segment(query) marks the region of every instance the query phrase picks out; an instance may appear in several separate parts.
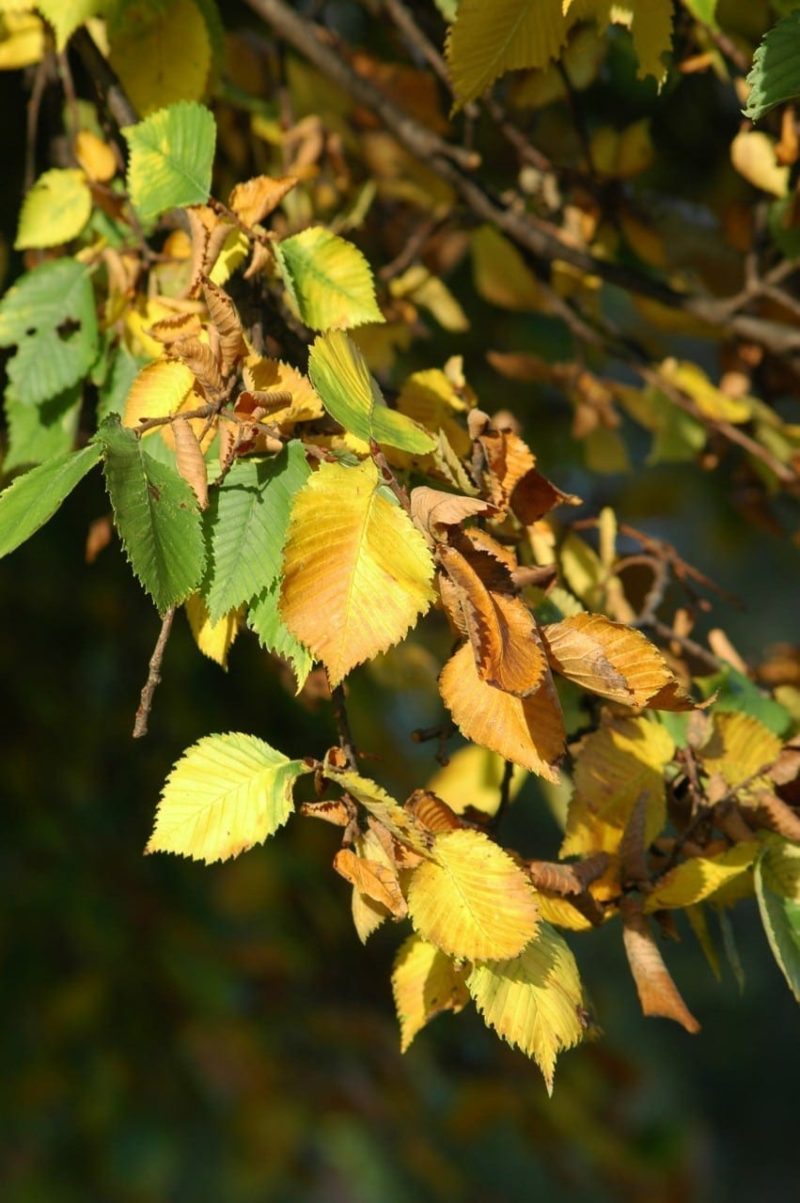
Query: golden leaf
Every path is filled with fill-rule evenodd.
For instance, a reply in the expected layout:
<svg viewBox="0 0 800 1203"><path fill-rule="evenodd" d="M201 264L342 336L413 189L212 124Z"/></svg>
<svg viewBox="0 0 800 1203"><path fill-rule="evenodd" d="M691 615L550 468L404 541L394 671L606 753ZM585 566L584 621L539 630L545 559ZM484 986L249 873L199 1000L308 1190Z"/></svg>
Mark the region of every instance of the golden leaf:
<svg viewBox="0 0 800 1203"><path fill-rule="evenodd" d="M441 528L459 525L468 518L493 512L493 508L489 503L478 498L449 493L426 486L419 486L412 490L410 496L410 512L412 519L422 532L434 541L441 537Z"/></svg>
<svg viewBox="0 0 800 1203"><path fill-rule="evenodd" d="M197 593L190 596L184 603L192 634L200 651L226 669L229 651L241 628L243 617L243 609L232 610L215 623L211 623L204 599Z"/></svg>
<svg viewBox="0 0 800 1203"><path fill-rule="evenodd" d="M408 888L408 909L415 929L426 939L450 955L476 960L502 959L518 954L534 935L537 925L537 911L533 890L527 877L506 852L482 833L465 828L441 834L434 839L431 859L420 864L412 873Z"/></svg>
<svg viewBox="0 0 800 1203"><path fill-rule="evenodd" d="M758 784L758 778L761 773L766 774L781 752L781 739L755 718L742 712L718 713L713 716L713 728L711 738L697 753L707 774L719 774L732 789Z"/></svg>
<svg viewBox="0 0 800 1203"><path fill-rule="evenodd" d="M229 199L229 206L246 225L252 226L263 222L264 218L274 211L284 198L298 183L297 177L291 176L273 178L262 174L236 185L231 192Z"/></svg>
<svg viewBox="0 0 800 1203"><path fill-rule="evenodd" d="M413 933L398 950L392 973L392 987L401 1035L401 1052L405 1052L418 1032L437 1015L448 1010L459 1013L469 1001L469 994L466 988L463 972L457 970L452 960L433 945Z"/></svg>
<svg viewBox="0 0 800 1203"><path fill-rule="evenodd" d="M639 709L652 704L652 699L674 680L673 675L662 654L640 631L612 621L600 614L580 614L542 627L541 633L551 666L562 675L586 690Z"/></svg>
<svg viewBox="0 0 800 1203"><path fill-rule="evenodd" d="M501 785L505 769L505 763L502 757L473 743L457 750L449 759L448 763L437 771L428 783L428 789L444 800L455 813L460 815L471 809L491 817L497 812L501 797ZM509 790L510 801L517 796L527 777L526 769L515 765L512 775Z"/></svg>
<svg viewBox="0 0 800 1203"><path fill-rule="evenodd" d="M694 857L676 866L660 879L653 890L645 899L644 909L647 914L660 909L684 908L712 897L723 887L739 877L747 875L758 853L760 845L755 841L737 844L726 851L711 857Z"/></svg>
<svg viewBox="0 0 800 1203"><path fill-rule="evenodd" d="M343 848L337 852L333 862L334 869L356 889L373 901L383 906L397 918L403 918L408 911L397 878L397 873L385 865L373 860L357 855L349 849Z"/></svg>
<svg viewBox="0 0 800 1203"><path fill-rule="evenodd" d="M357 467L324 463L295 497L285 548L281 611L288 629L327 667L332 685L337 685L352 668L400 641L433 600L433 561L423 538L405 512L378 492L380 481L376 465L369 459Z"/></svg>
<svg viewBox="0 0 800 1203"><path fill-rule="evenodd" d="M558 781L557 764L564 752L565 734L559 703L552 683L547 676L537 692L525 698L517 698L482 681L478 673L471 647L466 643L453 655L444 668L440 678L440 692L457 725L466 738L551 781Z"/></svg>
<svg viewBox="0 0 800 1203"><path fill-rule="evenodd" d="M177 412L190 394L195 382L193 374L186 365L159 359L143 368L134 380L125 403L122 419L122 425L137 430L143 420L157 417L165 417ZM157 427L143 433L142 437L146 438L156 433Z"/></svg>
<svg viewBox="0 0 800 1203"><path fill-rule="evenodd" d="M77 134L75 140L75 155L82 169L90 180L100 182L107 182L112 179L118 169L117 159L110 145L91 131L82 128Z"/></svg>
<svg viewBox="0 0 800 1203"><path fill-rule="evenodd" d="M401 806L376 783L351 770L336 769L326 763L325 774L355 799L381 824L397 839L416 851L427 855L433 839L411 813Z"/></svg>
<svg viewBox="0 0 800 1203"><path fill-rule="evenodd" d="M574 957L562 937L542 922L534 939L521 954L512 959L473 967L467 982L469 992L485 1022L510 1044L535 1060L544 1076L548 1093L552 1093L555 1064L559 1053L578 1044L583 1037L583 1002L581 985Z"/></svg>
<svg viewBox="0 0 800 1203"><path fill-rule="evenodd" d="M549 61L557 56L566 39L567 28L562 11L562 0L540 0L535 5L526 0L494 0L489 6L482 0L461 0L455 21L448 32L447 55L454 92L460 105L479 96L501 75L510 70L545 67Z"/></svg>
<svg viewBox="0 0 800 1203"><path fill-rule="evenodd" d="M141 2L124 5L109 25L110 50L109 61L137 112L143 116L181 100L198 101L204 96L212 63L212 52L208 28L199 5L192 0L174 0L168 5L152 6Z"/></svg>

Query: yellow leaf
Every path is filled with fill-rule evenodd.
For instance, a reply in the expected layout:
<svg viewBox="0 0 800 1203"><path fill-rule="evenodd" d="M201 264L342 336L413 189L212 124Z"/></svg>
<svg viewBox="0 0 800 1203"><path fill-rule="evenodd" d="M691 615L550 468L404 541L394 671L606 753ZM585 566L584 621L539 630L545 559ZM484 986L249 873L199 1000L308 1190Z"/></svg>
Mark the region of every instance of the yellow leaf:
<svg viewBox="0 0 800 1203"><path fill-rule="evenodd" d="M111 180L116 173L118 166L116 157L110 145L90 130L83 129L78 131L75 141L75 152L78 163L91 181L106 182Z"/></svg>
<svg viewBox="0 0 800 1203"><path fill-rule="evenodd" d="M474 285L479 295L492 304L514 311L534 311L542 307L541 290L536 278L515 246L492 226L483 224L472 236L471 243Z"/></svg>
<svg viewBox="0 0 800 1203"><path fill-rule="evenodd" d="M660 371L668 380L686 392L692 399L703 416L714 421L723 421L736 424L747 422L752 416L752 404L747 398L734 398L722 393L720 389L713 385L702 368L690 362L668 359L662 363Z"/></svg>
<svg viewBox="0 0 800 1203"><path fill-rule="evenodd" d="M391 280L389 286L391 296L399 298L406 298L417 305L428 309L443 328L451 332L458 333L468 330L470 323L462 307L441 279L432 275L422 264L415 264L401 275Z"/></svg>
<svg viewBox="0 0 800 1203"><path fill-rule="evenodd" d="M407 378L401 390L397 405L399 411L434 433L444 432L449 443L458 456L462 458L469 454L471 441L463 424L454 416L467 411L469 406L458 393L444 372L439 369L430 369L414 373Z"/></svg>
<svg viewBox="0 0 800 1203"><path fill-rule="evenodd" d="M563 7L570 23L593 18L603 27L611 23L624 26L631 32L636 53L639 60L639 76L653 75L660 86L666 77L667 71L662 56L670 51L672 40L673 9L672 0L563 0Z"/></svg>
<svg viewBox="0 0 800 1203"><path fill-rule="evenodd" d="M742 712L716 713L713 718L713 730L710 740L697 753L705 771L710 775L719 773L731 788L741 787L746 784L755 784L759 774L768 770L777 758L782 746L779 738L758 720Z"/></svg>
<svg viewBox="0 0 800 1203"><path fill-rule="evenodd" d="M292 176L276 178L261 175L236 185L230 194L229 203L230 207L245 224L251 226L260 223L275 209L298 182L297 178Z"/></svg>
<svg viewBox="0 0 800 1203"><path fill-rule="evenodd" d="M428 783L427 788L445 801L456 814L462 814L470 807L489 816L495 815L500 802L505 763L502 757L473 743L457 750L450 758L448 764L437 771ZM509 794L511 801L518 794L527 777L526 769L515 765L511 780Z"/></svg>
<svg viewBox="0 0 800 1203"><path fill-rule="evenodd" d="M432 603L433 562L423 536L416 530L406 512L378 492L380 481L376 465L370 459L354 468L332 463L323 464L296 496L285 547L281 611L288 629L327 667L332 686L338 684L352 668L400 641Z"/></svg>
<svg viewBox="0 0 800 1203"><path fill-rule="evenodd" d="M109 60L137 112L143 116L179 101L200 101L205 94L212 62L212 48L207 26L199 6L192 0L172 0L169 4L155 6L143 0L124 6L118 16L109 23L110 54Z"/></svg>
<svg viewBox="0 0 800 1203"><path fill-rule="evenodd" d="M91 215L91 194L83 172L75 169L53 169L41 175L27 194L22 206L14 249L44 248L63 244L78 236Z"/></svg>
<svg viewBox="0 0 800 1203"><path fill-rule="evenodd" d="M380 862L355 853L347 848L341 848L334 858L333 864L336 871L360 892L387 909L397 918L403 918L407 912L406 904L400 889L396 870Z"/></svg>
<svg viewBox="0 0 800 1203"><path fill-rule="evenodd" d="M174 414L178 411L193 388L195 381L194 375L185 364L159 359L143 368L134 380L124 406L122 424L136 431L142 420ZM159 429L154 427L141 436L147 439Z"/></svg>
<svg viewBox="0 0 800 1203"><path fill-rule="evenodd" d="M564 752L565 731L559 705L549 675L535 694L520 699L480 680L470 644L464 644L445 665L440 678L440 692L457 725L466 738L551 781L558 781L557 764Z"/></svg>
<svg viewBox="0 0 800 1203"><path fill-rule="evenodd" d="M355 887L352 889L351 912L355 929L361 943L365 945L369 937L389 916L389 911L379 903L374 901Z"/></svg>
<svg viewBox="0 0 800 1203"><path fill-rule="evenodd" d="M280 360L251 357L245 364L243 372L244 382L247 389L257 393L286 392L291 393L291 402L281 409L269 409L269 420L278 424L312 420L322 416L323 408L321 400L309 379L294 367Z"/></svg>
<svg viewBox="0 0 800 1203"><path fill-rule="evenodd" d="M586 690L639 709L646 707L658 693L675 678L659 649L638 630L613 622L599 614L580 614L540 628L551 665L557 672Z"/></svg>
<svg viewBox="0 0 800 1203"><path fill-rule="evenodd" d="M568 930L581 931L591 930L593 926L589 919L583 914L564 897L538 889L536 897L541 920L557 927L561 927ZM604 912L605 917L610 917L610 908Z"/></svg>
<svg viewBox="0 0 800 1203"><path fill-rule="evenodd" d="M583 1036L582 1015L582 990L575 960L564 939L542 922L535 938L521 954L513 959L474 967L467 981L469 992L485 1022L513 1047L517 1047L537 1062L551 1094L556 1060L559 1053L578 1044Z"/></svg>
<svg viewBox="0 0 800 1203"><path fill-rule="evenodd" d="M417 822L414 816L401 806L373 781L349 770L338 770L326 765L325 774L332 781L336 783L362 805L370 815L386 828L395 838L421 854L427 855L431 842L430 836Z"/></svg>
<svg viewBox="0 0 800 1203"><path fill-rule="evenodd" d="M433 945L415 935L411 935L398 950L392 973L392 987L401 1035L401 1052L405 1052L418 1032L437 1015L448 1010L459 1013L470 1000L462 972L457 970L452 960Z"/></svg>
<svg viewBox="0 0 800 1203"><path fill-rule="evenodd" d="M660 723L644 718L615 720L586 737L577 752L574 776L575 792L569 806L566 831L560 856L615 850L640 795L645 795L645 845L649 844L663 828L666 807L663 770L674 754L674 742Z"/></svg>
<svg viewBox="0 0 800 1203"><path fill-rule="evenodd" d="M25 11L4 12L0 18L0 70L20 69L35 64L43 58L45 46L45 30L41 19L31 12ZM20 8L26 7L21 3Z"/></svg>
<svg viewBox="0 0 800 1203"><path fill-rule="evenodd" d="M175 766L164 787L153 832L146 852L170 852L211 863L232 857L263 841L287 821L292 809L292 789L297 778L308 770L302 762L290 760L257 738L239 733L207 736L186 751Z"/></svg>
<svg viewBox="0 0 800 1203"><path fill-rule="evenodd" d="M425 861L414 870L409 882L407 900L412 923L420 934L447 954L474 960L501 959L517 955L531 939L537 928L537 912L533 889L526 875L503 850L482 833L467 828L444 833L434 838L431 860Z"/></svg>
<svg viewBox="0 0 800 1203"><path fill-rule="evenodd" d="M733 166L748 182L756 188L778 197L785 197L789 188L790 167L778 165L775 143L765 132L753 130L743 130L732 140L730 152Z"/></svg>
<svg viewBox="0 0 800 1203"><path fill-rule="evenodd" d="M562 11L562 0L538 0L535 4L527 0L492 0L491 5L482 0L461 0L455 21L450 29L447 42L447 55L454 92L460 105L479 96L501 75L511 70L543 67L558 54L566 39L567 28Z"/></svg>
<svg viewBox="0 0 800 1203"><path fill-rule="evenodd" d="M199 650L226 670L229 651L239 632L243 617L243 609L232 610L216 623L211 623L204 600L200 594L192 594L184 604L192 633Z"/></svg>
<svg viewBox="0 0 800 1203"><path fill-rule="evenodd" d="M314 330L346 329L367 323L385 321L376 301L372 272L364 256L354 244L317 225L274 244L276 257L288 295L302 320Z"/></svg>
<svg viewBox="0 0 800 1203"><path fill-rule="evenodd" d="M723 887L742 875L747 875L758 853L760 845L755 841L738 844L724 852L712 857L694 857L678 865L662 877L652 892L645 899L644 910L648 913L661 909L685 908L712 897Z"/></svg>

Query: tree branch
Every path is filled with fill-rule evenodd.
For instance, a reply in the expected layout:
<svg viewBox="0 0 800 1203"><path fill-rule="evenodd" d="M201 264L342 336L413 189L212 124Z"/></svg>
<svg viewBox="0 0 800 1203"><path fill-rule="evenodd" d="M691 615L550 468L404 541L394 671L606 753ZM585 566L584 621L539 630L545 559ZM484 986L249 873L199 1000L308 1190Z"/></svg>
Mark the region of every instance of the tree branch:
<svg viewBox="0 0 800 1203"><path fill-rule="evenodd" d="M136 712L132 736L135 739L144 737L148 731L149 718L156 689L161 680L161 671L164 655L171 630L175 613L177 607L172 606L164 614L160 631L149 664L148 675L141 692L139 706Z"/></svg>

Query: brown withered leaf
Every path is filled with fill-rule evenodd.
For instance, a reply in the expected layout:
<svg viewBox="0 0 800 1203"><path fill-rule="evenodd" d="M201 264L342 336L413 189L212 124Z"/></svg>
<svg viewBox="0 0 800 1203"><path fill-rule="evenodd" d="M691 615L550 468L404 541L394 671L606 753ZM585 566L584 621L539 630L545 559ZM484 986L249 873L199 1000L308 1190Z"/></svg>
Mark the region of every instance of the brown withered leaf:
<svg viewBox="0 0 800 1203"><path fill-rule="evenodd" d="M430 831L435 834L465 826L462 820L443 799L439 798L435 793L425 789L416 789L405 802L405 807L414 815L417 821Z"/></svg>
<svg viewBox="0 0 800 1203"><path fill-rule="evenodd" d="M186 312L162 319L149 328L147 333L165 346L169 346L179 340L189 337L197 337L203 328L198 314L191 312Z"/></svg>
<svg viewBox="0 0 800 1203"><path fill-rule="evenodd" d="M391 868L376 861L360 857L349 849L340 849L334 858L333 865L336 871L359 891L374 901L385 907L397 918L403 918L407 913L407 906L398 882L396 873Z"/></svg>
<svg viewBox="0 0 800 1203"><path fill-rule="evenodd" d="M439 682L441 695L455 722L466 738L552 781L558 781L557 765L565 750L565 731L558 699L548 672L537 692L525 698L519 698L491 686L479 678L470 644L464 644L451 658L443 669Z"/></svg>
<svg viewBox="0 0 800 1203"><path fill-rule="evenodd" d="M511 493L509 504L512 511L523 525L530 526L559 505L580 506L583 502L578 496L564 492L534 468L527 472L514 487Z"/></svg>
<svg viewBox="0 0 800 1203"><path fill-rule="evenodd" d="M792 842L800 843L800 815L784 800L769 790L758 790L748 808L748 814L752 806L759 825L781 835Z"/></svg>
<svg viewBox="0 0 800 1203"><path fill-rule="evenodd" d="M410 496L410 512L412 519L421 531L434 541L442 537L442 528L459 525L468 518L480 515L490 515L495 512L494 507L489 503L478 498L449 493L425 486L412 489Z"/></svg>
<svg viewBox="0 0 800 1203"><path fill-rule="evenodd" d="M172 421L172 429L175 443L176 465L178 472L190 486L194 492L201 510L205 510L208 505L208 488L207 467L198 438L187 419L179 417Z"/></svg>
<svg viewBox="0 0 800 1203"><path fill-rule="evenodd" d="M354 811L352 807L348 806L344 799L337 799L303 803L299 809L303 816L318 819L342 828L347 826Z"/></svg>
<svg viewBox="0 0 800 1203"><path fill-rule="evenodd" d="M93 564L102 551L110 544L114 531L112 515L108 514L93 520L88 528L84 554L86 564Z"/></svg>
<svg viewBox="0 0 800 1203"><path fill-rule="evenodd" d="M491 501L500 512L505 512L509 507L512 494L519 483L527 474L535 468L536 458L521 438L511 431L494 429L489 423L478 438L485 457L489 478L489 492Z"/></svg>
<svg viewBox="0 0 800 1203"><path fill-rule="evenodd" d="M642 912L641 900L628 897L621 904L624 946L643 1012L647 1016L658 1016L671 1019L680 1024L688 1033L695 1034L700 1031L700 1025L688 1009L675 984L665 964L647 918Z"/></svg>
<svg viewBox="0 0 800 1203"><path fill-rule="evenodd" d="M209 206L205 205L188 206L184 211L190 232L192 249L189 281L185 290L186 295L192 296L200 286L202 276L210 274L228 237L237 227L232 221L222 217Z"/></svg>
<svg viewBox="0 0 800 1203"><path fill-rule="evenodd" d="M472 551L468 558L458 548L440 544L438 548L438 558L455 590L455 596L460 603L479 675L487 683L522 698L536 690L543 680L546 669L546 659L537 635L535 619L525 603L510 589L510 579L507 569L490 555ZM465 543L464 551L472 550Z"/></svg>
<svg viewBox="0 0 800 1203"><path fill-rule="evenodd" d="M610 620L603 615L582 613L542 627L542 637L550 663L554 670L588 691L639 709L655 705L654 698L674 702L676 684L673 674L660 650L638 630Z"/></svg>
<svg viewBox="0 0 800 1203"><path fill-rule="evenodd" d="M465 544L469 545L474 551L484 553L492 557L507 568L510 574L517 570L518 562L513 547L503 545L485 530L479 527L474 527L459 531L457 541L451 540L454 544L466 550ZM510 581L511 577L503 578Z"/></svg>
<svg viewBox="0 0 800 1203"><path fill-rule="evenodd" d="M224 290L215 284L204 275L201 279L202 291L211 320L219 335L219 359L223 377L228 376L246 349L243 329L236 309L231 299Z"/></svg>
<svg viewBox="0 0 800 1203"><path fill-rule="evenodd" d="M768 776L778 786L787 785L795 781L800 775L800 737L796 737L784 746L769 771Z"/></svg>
<svg viewBox="0 0 800 1203"><path fill-rule="evenodd" d="M186 364L193 373L197 381L206 393L218 394L223 391L224 385L218 364L209 346L203 343L196 337L182 338L170 346L170 355Z"/></svg>
<svg viewBox="0 0 800 1203"><path fill-rule="evenodd" d="M261 223L281 202L284 198L298 183L298 178L291 176L273 178L265 175L261 175L236 185L231 192L229 198L229 207L245 225L251 226Z"/></svg>

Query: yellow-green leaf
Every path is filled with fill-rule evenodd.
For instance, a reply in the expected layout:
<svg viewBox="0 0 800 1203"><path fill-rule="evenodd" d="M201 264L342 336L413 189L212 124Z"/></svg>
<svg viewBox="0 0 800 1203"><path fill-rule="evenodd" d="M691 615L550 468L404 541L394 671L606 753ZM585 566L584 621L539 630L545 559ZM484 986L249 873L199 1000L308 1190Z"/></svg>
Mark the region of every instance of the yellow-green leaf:
<svg viewBox="0 0 800 1203"><path fill-rule="evenodd" d="M457 970L452 960L433 945L416 935L411 935L398 950L392 974L392 985L401 1036L401 1051L405 1052L418 1032L435 1016L447 1010L458 1012L470 1001L462 971Z"/></svg>
<svg viewBox="0 0 800 1203"><path fill-rule="evenodd" d="M238 733L207 736L187 750L175 766L164 787L153 833L145 851L174 853L209 863L230 858L263 841L287 821L292 809L292 789L297 778L309 769L300 761L293 761L255 737Z"/></svg>
<svg viewBox="0 0 800 1203"><path fill-rule="evenodd" d="M467 981L468 989L485 1022L513 1047L517 1047L537 1062L551 1094L556 1060L559 1053L578 1044L583 1037L581 985L574 957L562 937L546 924L541 922L535 938L520 955L512 959L474 966Z"/></svg>
<svg viewBox="0 0 800 1203"><path fill-rule="evenodd" d="M518 954L531 939L537 928L537 911L533 890L526 875L503 850L478 831L460 829L436 836L432 851L433 859L424 862L413 871L408 890L408 907L415 929L426 939L448 954L475 960L503 959Z"/></svg>
<svg viewBox="0 0 800 1203"><path fill-rule="evenodd" d="M757 719L743 712L715 713L713 721L713 732L709 741L697 752L704 769L709 775L720 774L731 789L754 783L760 773L766 772L778 757L782 746L780 738Z"/></svg>
<svg viewBox="0 0 800 1203"><path fill-rule="evenodd" d="M17 250L56 246L70 241L79 235L89 218L92 204L88 183L83 172L76 169L52 169L42 174L27 194L21 210L15 245Z"/></svg>
<svg viewBox="0 0 800 1203"><path fill-rule="evenodd" d="M400 641L433 600L433 562L423 536L416 530L405 511L381 494L377 468L370 459L353 468L336 463L324 463L295 497L284 554L284 573L281 609L287 628L327 667L332 685L337 684L352 668Z"/></svg>
<svg viewBox="0 0 800 1203"><path fill-rule="evenodd" d="M108 8L108 0L36 0L36 7L54 29L56 36L56 50L63 51L72 33L92 17L101 14L104 9ZM18 7L26 7L21 3Z"/></svg>
<svg viewBox="0 0 800 1203"><path fill-rule="evenodd" d="M415 454L424 454L433 450L437 440L409 417L388 408L360 350L344 331L334 330L316 339L309 356L309 375L328 412L347 431L366 442L371 439Z"/></svg>
<svg viewBox="0 0 800 1203"><path fill-rule="evenodd" d="M209 30L199 5L193 0L172 0L167 4L153 4L147 0L136 0L123 6L118 16L109 23L110 61L134 107L143 116L179 101L200 101L205 94L212 62L212 48Z"/></svg>
<svg viewBox="0 0 800 1203"><path fill-rule="evenodd" d="M450 30L447 43L447 54L453 88L460 105L482 94L500 76L510 70L543 67L558 54L566 39L567 28L562 9L562 0L491 0L461 0L454 23Z"/></svg>
<svg viewBox="0 0 800 1203"><path fill-rule="evenodd" d="M303 321L314 330L344 329L370 322L383 322L384 318L376 302L373 277L367 261L355 245L321 227L312 227L275 245L276 258L289 295Z"/></svg>
<svg viewBox="0 0 800 1203"><path fill-rule="evenodd" d="M748 873L759 851L759 844L755 841L740 843L714 857L695 857L678 865L664 876L645 900L644 910L649 913L661 909L685 908L712 897L724 886Z"/></svg>

